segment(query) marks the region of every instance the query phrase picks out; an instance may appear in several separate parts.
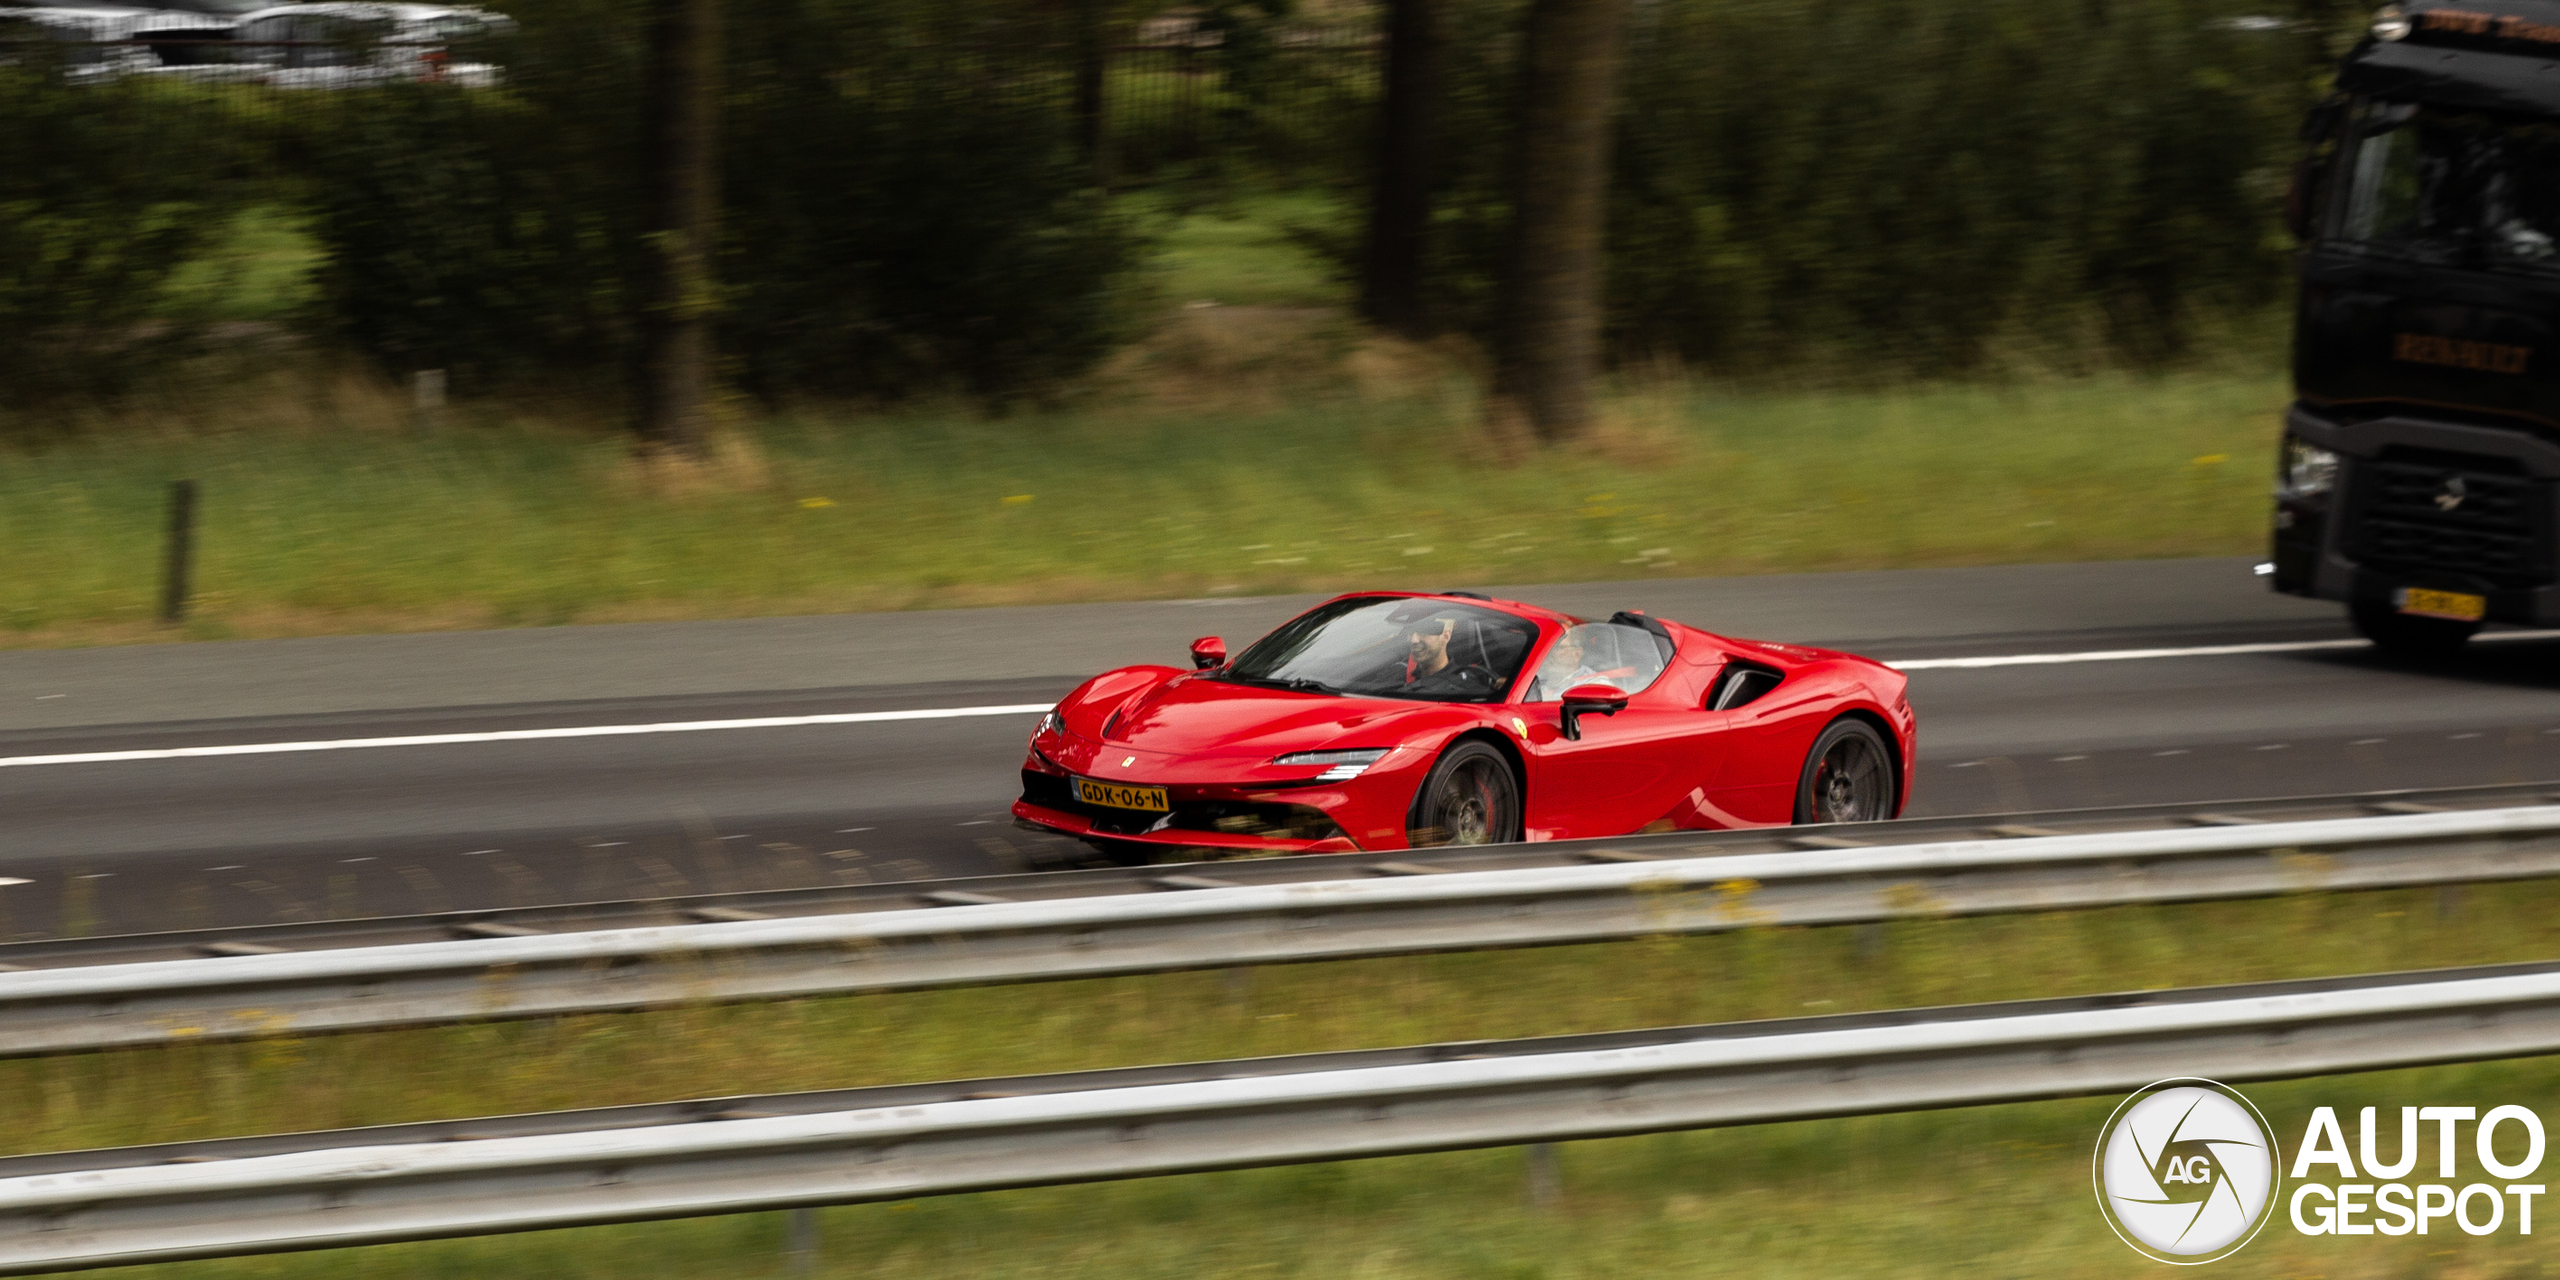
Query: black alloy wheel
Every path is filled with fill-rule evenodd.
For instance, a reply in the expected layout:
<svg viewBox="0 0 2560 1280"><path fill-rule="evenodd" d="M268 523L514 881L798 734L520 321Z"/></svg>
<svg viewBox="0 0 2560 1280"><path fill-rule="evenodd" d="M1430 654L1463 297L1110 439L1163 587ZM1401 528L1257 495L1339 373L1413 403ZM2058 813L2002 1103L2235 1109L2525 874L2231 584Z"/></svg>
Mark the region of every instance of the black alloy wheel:
<svg viewBox="0 0 2560 1280"><path fill-rule="evenodd" d="M1881 735L1863 720L1842 719L1826 727L1809 752L1798 784L1794 822L1803 824L1879 821L1893 816L1895 777L1890 753Z"/></svg>
<svg viewBox="0 0 2560 1280"><path fill-rule="evenodd" d="M1462 742L1440 757L1418 792L1408 841L1414 847L1507 843L1521 839L1522 808L1519 782L1503 753L1480 741Z"/></svg>
<svg viewBox="0 0 2560 1280"><path fill-rule="evenodd" d="M2390 656L2406 658L2437 658L2451 655L2462 648L2466 641L2482 627L2480 623L2413 616L2399 613L2385 601L2357 602L2350 605L2350 619L2356 631Z"/></svg>

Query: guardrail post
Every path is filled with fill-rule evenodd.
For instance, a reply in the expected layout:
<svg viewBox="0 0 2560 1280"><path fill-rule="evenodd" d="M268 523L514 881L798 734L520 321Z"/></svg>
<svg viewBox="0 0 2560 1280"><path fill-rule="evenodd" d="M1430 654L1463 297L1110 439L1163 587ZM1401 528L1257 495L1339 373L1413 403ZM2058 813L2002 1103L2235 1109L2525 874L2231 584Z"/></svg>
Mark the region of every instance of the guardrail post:
<svg viewBox="0 0 2560 1280"><path fill-rule="evenodd" d="M443 424L446 399L447 373L445 369L421 369L413 373L412 433L420 435L430 434L439 430Z"/></svg>
<svg viewBox="0 0 2560 1280"><path fill-rule="evenodd" d="M1538 1143L1526 1146L1526 1198L1531 1209L1544 1209L1553 1205L1561 1196L1561 1182L1556 1147L1554 1143Z"/></svg>
<svg viewBox="0 0 2560 1280"><path fill-rule="evenodd" d="M808 1276L814 1271L819 1247L819 1238L814 1209L800 1206L787 1212L787 1235L788 1271L793 1276Z"/></svg>

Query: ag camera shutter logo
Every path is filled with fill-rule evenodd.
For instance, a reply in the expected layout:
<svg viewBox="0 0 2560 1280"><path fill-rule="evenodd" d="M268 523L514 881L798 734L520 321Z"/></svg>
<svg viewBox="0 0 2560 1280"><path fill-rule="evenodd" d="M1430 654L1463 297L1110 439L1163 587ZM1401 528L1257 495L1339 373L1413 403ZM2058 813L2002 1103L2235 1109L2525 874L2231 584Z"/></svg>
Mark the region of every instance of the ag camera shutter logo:
<svg viewBox="0 0 2560 1280"><path fill-rule="evenodd" d="M2254 1105L2224 1085L2199 1078L2177 1078L2148 1085L2121 1103L2103 1131L2092 1164L2097 1197L2108 1223L2129 1246L2159 1261L2183 1265L2202 1264L2228 1255L2246 1244L2265 1223L2275 1202L2278 1165L2272 1130Z"/></svg>

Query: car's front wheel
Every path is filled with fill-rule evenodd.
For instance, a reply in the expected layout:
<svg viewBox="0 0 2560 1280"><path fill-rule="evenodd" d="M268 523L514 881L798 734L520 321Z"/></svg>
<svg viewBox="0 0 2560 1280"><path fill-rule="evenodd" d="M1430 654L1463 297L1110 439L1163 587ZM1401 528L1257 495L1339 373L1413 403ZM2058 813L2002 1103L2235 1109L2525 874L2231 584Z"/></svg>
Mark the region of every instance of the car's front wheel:
<svg viewBox="0 0 2560 1280"><path fill-rule="evenodd" d="M1826 727L1809 752L1800 777L1793 818L1799 824L1877 821L1893 816L1895 782L1890 753L1880 733L1862 720L1842 719Z"/></svg>
<svg viewBox="0 0 2560 1280"><path fill-rule="evenodd" d="M1418 793L1408 835L1411 846L1478 845L1517 841L1521 835L1522 805L1518 780L1502 753L1481 741L1466 741L1449 750L1436 763Z"/></svg>

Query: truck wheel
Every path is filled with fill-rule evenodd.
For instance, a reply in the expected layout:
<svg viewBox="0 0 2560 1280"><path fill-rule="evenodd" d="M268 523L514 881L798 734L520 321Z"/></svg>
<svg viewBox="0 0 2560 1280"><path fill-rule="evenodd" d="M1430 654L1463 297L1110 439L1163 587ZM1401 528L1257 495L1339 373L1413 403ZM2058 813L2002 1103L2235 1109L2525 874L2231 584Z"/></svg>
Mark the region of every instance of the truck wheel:
<svg viewBox="0 0 2560 1280"><path fill-rule="evenodd" d="M2382 602L2357 602L2350 605L2350 620L2358 633L2392 656L2418 658L2444 657L2458 651L2482 624L2400 614Z"/></svg>
<svg viewBox="0 0 2560 1280"><path fill-rule="evenodd" d="M1797 790L1794 819L1797 824L1879 821L1891 817L1894 798L1894 774L1888 747L1874 728L1859 719L1841 719L1826 727L1807 755Z"/></svg>

